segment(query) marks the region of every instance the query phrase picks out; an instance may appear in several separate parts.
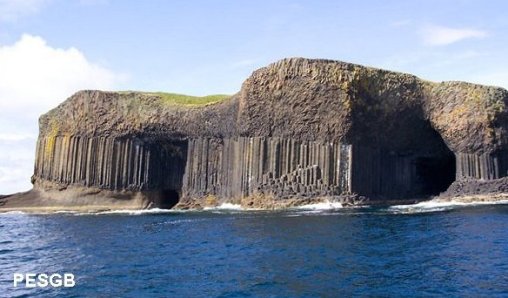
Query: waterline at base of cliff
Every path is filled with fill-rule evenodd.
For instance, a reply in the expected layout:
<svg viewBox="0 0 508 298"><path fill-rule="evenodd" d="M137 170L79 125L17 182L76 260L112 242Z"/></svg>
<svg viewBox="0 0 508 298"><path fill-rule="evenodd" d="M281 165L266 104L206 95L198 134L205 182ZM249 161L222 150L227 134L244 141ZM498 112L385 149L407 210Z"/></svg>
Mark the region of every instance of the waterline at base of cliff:
<svg viewBox="0 0 508 298"><path fill-rule="evenodd" d="M0 213L18 212L37 214L65 213L88 214L128 214L133 215L167 213L184 212L239 212L274 211L278 212L291 211L330 211L342 209L367 208L371 207L383 209L395 213L412 213L442 211L464 207L472 207L486 205L508 204L508 193L498 193L471 195L465 195L450 197L440 196L433 198L408 199L400 200L369 200L364 198L360 201L346 200L331 200L327 198L316 198L304 200L289 200L276 202L272 201L253 204L249 201L215 203L208 205L187 204L182 206L178 205L171 209L163 209L155 207L144 206L138 202L112 200L108 202L102 197L98 199L78 202L74 200L65 201L65 199L55 200L42 199L33 194L21 193L10 196L3 196L0 200ZM19 195L24 200L19 200Z"/></svg>

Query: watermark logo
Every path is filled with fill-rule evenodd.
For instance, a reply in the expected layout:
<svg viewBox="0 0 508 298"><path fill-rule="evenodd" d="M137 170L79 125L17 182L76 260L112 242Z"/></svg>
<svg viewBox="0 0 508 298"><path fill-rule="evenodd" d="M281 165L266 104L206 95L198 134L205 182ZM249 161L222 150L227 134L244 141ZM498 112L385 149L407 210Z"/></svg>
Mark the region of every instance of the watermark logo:
<svg viewBox="0 0 508 298"><path fill-rule="evenodd" d="M38 287L43 288L50 286L55 288L64 287L68 288L76 285L74 274L70 273L59 274L59 273L48 274L44 273L37 274L35 273L13 273L13 287L19 287L34 288Z"/></svg>

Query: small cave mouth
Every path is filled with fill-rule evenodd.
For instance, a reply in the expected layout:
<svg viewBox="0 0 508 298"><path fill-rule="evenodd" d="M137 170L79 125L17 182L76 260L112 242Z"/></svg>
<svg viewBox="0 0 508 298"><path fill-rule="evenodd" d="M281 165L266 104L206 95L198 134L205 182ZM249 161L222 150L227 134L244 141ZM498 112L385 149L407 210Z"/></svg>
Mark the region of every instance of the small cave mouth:
<svg viewBox="0 0 508 298"><path fill-rule="evenodd" d="M416 173L420 180L422 189L422 194L427 195L437 195L446 190L455 179L456 167L455 155L449 150L446 154L437 156L425 157L420 157L415 160L416 168Z"/></svg>
<svg viewBox="0 0 508 298"><path fill-rule="evenodd" d="M170 209L176 205L179 201L180 196L178 192L178 191L171 189L165 189L161 191L159 201L157 205L158 208L165 209Z"/></svg>
<svg viewBox="0 0 508 298"><path fill-rule="evenodd" d="M163 138L155 138L149 140L150 153L150 164L148 189L153 190L154 194L153 200L153 206L162 209L171 209L179 202L182 192L183 178L185 171L187 158L188 140L183 140Z"/></svg>

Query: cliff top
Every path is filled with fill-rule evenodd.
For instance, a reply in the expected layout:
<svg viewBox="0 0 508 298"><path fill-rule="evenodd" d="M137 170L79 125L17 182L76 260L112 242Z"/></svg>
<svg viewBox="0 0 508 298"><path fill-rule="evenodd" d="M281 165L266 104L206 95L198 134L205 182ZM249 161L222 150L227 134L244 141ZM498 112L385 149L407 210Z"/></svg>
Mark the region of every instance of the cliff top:
<svg viewBox="0 0 508 298"><path fill-rule="evenodd" d="M242 85L240 92L232 96L216 95L200 97L158 92L122 92L80 91L40 119L41 136L58 134L123 136L128 135L154 135L184 138L200 136L213 137L236 136L273 136L300 140L343 141L350 143L363 143L371 146L405 151L421 147L436 131L450 149L462 152L492 151L508 147L508 91L502 88L454 81L437 83L422 80L413 75L368 67L339 61L320 59L288 58L276 62L255 71ZM424 130L430 135L421 135Z"/></svg>
<svg viewBox="0 0 508 298"><path fill-rule="evenodd" d="M231 97L231 95L219 94L210 95L202 96L194 96L182 94L162 92L154 92L134 91L128 90L126 91L117 91L118 94L123 95L129 95L134 97L138 96L144 96L160 98L163 103L169 105L197 106L202 106L219 102Z"/></svg>

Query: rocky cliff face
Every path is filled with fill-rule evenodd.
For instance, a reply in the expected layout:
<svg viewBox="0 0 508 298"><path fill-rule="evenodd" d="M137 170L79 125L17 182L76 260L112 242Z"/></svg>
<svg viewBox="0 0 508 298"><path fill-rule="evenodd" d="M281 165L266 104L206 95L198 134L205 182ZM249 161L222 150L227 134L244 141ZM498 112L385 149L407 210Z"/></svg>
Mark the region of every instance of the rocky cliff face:
<svg viewBox="0 0 508 298"><path fill-rule="evenodd" d="M435 83L421 80L414 76L335 61L296 58L282 60L254 72L244 83L239 93L219 103L202 106L167 105L159 96L133 92L80 91L41 118L34 177L34 189L49 196L68 191L75 198L80 198L80 189L96 189L98 194L124 193L141 198L144 207L152 205L170 207L177 202L200 205L224 202L241 202L253 206L259 201L308 201L315 198L345 196L357 194L379 199L413 197L436 194L445 190L453 180L462 178L495 179L507 176L508 167L507 110L508 92L504 89L458 82Z"/></svg>

